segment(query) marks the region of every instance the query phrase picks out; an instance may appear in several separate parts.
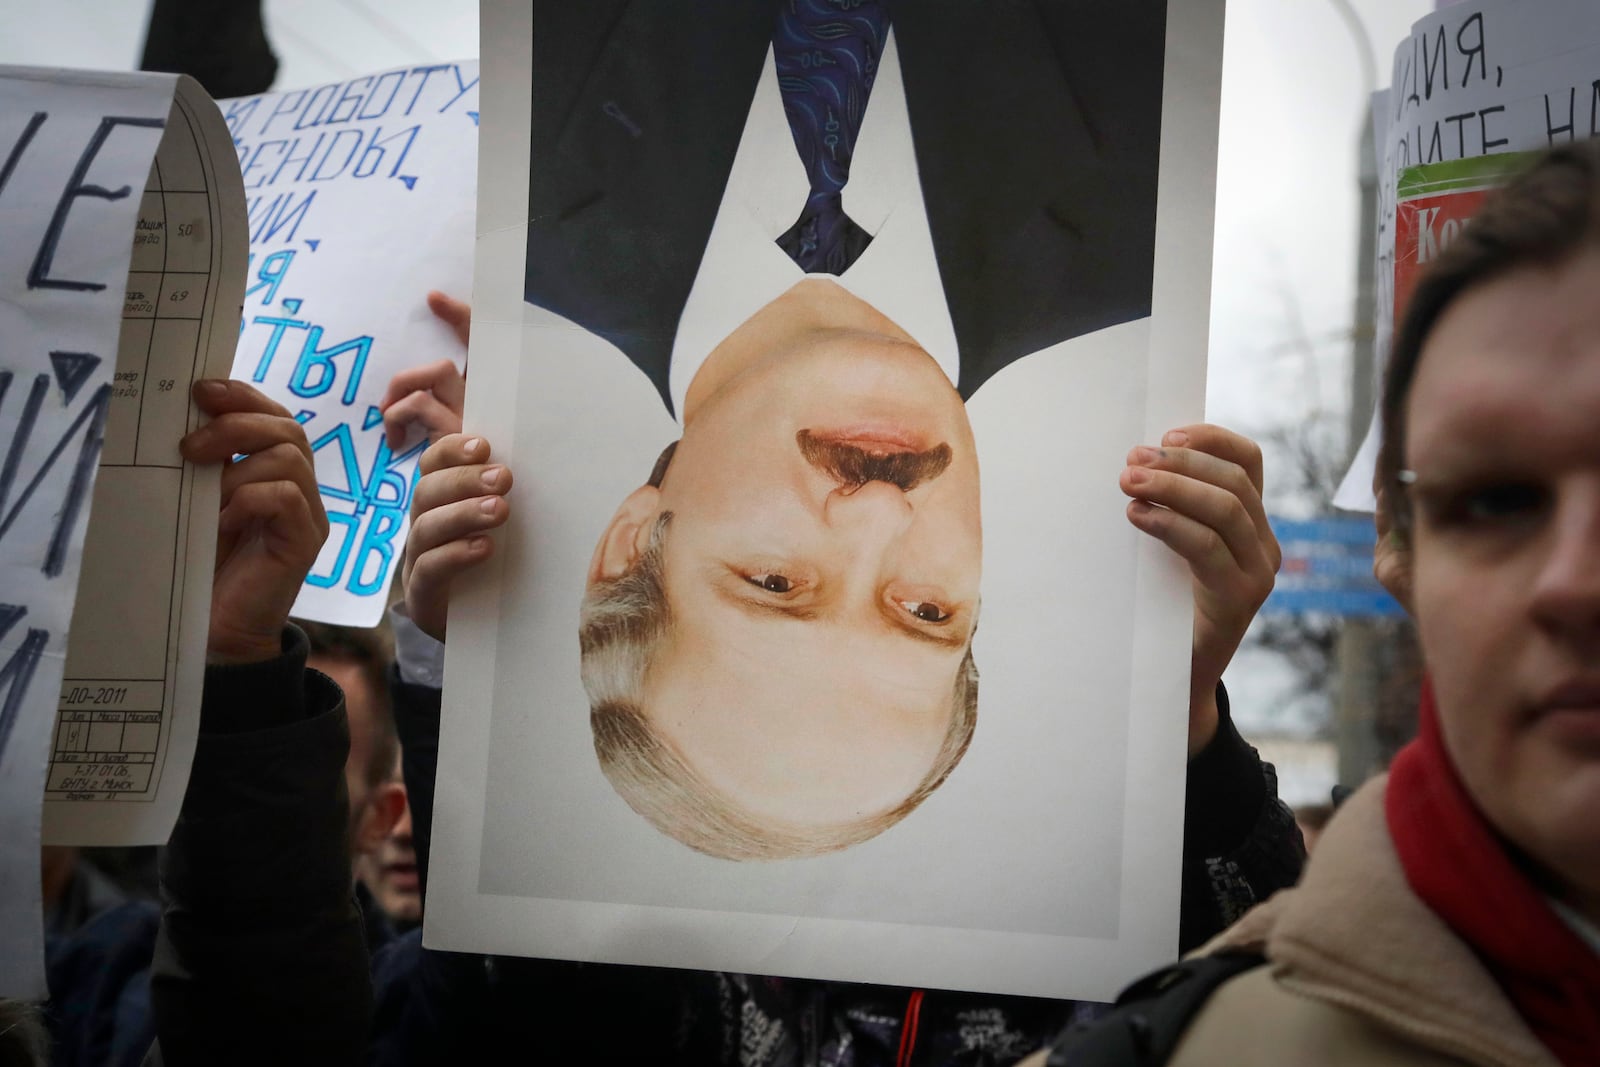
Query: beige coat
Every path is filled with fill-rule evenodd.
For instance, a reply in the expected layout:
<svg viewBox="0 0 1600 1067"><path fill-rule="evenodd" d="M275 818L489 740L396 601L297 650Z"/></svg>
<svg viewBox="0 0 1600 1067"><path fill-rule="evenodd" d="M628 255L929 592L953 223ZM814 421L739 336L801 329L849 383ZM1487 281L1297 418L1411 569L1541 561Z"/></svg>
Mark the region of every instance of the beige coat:
<svg viewBox="0 0 1600 1067"><path fill-rule="evenodd" d="M1216 991L1191 1023L1168 1067L1561 1067L1532 1034L1475 956L1410 890L1387 829L1383 806L1385 780L1379 779L1352 796L1321 837L1300 886L1273 896L1199 951L1200 955L1233 946L1265 954L1270 963L1239 976ZM1044 1053L1024 1061L1025 1067L1043 1067Z"/></svg>
<svg viewBox="0 0 1600 1067"><path fill-rule="evenodd" d="M1320 839L1300 886L1274 896L1200 951L1209 952L1231 945L1263 952L1270 962L1220 988L1193 1022L1171 1061L1172 1067L1290 1065L1297 1067L1472 1064L1476 1067L1560 1067L1530 1031L1476 957L1410 890L1388 832L1383 803L1385 780L1377 780L1353 795Z"/></svg>

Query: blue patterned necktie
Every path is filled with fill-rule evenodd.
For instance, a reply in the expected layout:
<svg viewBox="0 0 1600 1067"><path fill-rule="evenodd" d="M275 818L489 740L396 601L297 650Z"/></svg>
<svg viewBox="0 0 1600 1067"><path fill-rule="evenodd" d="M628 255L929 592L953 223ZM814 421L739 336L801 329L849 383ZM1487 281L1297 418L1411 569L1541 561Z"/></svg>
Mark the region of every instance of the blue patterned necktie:
<svg viewBox="0 0 1600 1067"><path fill-rule="evenodd" d="M775 64L785 111L810 184L810 194L797 222L775 242L807 273L843 274L873 239L843 212L841 197L864 112L886 40L890 18L882 0L781 0L774 40Z"/></svg>

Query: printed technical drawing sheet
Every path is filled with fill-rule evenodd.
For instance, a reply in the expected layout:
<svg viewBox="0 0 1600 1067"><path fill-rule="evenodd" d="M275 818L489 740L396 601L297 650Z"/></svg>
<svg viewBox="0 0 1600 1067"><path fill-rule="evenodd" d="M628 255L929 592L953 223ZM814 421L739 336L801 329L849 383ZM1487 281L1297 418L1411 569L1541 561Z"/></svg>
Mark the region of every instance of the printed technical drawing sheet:
<svg viewBox="0 0 1600 1067"><path fill-rule="evenodd" d="M197 83L181 77L0 68L0 333L8 339L0 370L0 753L0 995L43 994L38 845L156 843L166 840L182 800L197 728L218 504L218 472L183 465L177 443L201 418L189 400L195 378L227 374L237 333L247 247L237 165L221 116Z"/></svg>

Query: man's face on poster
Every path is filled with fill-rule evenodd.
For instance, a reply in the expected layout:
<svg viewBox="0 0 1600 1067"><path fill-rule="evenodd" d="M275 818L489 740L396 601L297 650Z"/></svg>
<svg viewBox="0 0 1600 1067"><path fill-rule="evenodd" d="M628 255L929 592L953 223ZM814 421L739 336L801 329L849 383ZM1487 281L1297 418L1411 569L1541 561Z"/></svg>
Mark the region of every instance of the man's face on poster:
<svg viewBox="0 0 1600 1067"><path fill-rule="evenodd" d="M638 689L638 711L649 727L704 786L760 822L796 827L850 823L895 810L924 783L948 742L977 616L981 557L978 467L963 402L930 356L913 343L868 331L823 328L774 346L699 402L658 488L644 487L626 501L596 550L590 583L623 574L658 540L660 581L671 615Z"/></svg>

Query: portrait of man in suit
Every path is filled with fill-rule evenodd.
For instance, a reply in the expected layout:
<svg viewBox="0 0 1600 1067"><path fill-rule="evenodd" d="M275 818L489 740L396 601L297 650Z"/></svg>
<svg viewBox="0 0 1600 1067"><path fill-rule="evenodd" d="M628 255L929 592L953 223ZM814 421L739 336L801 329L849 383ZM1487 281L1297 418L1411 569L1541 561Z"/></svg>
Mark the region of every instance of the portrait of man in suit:
<svg viewBox="0 0 1600 1067"><path fill-rule="evenodd" d="M740 859L817 854L866 840L904 816L944 780L968 746L976 715L977 681L970 645L977 619L981 544L977 457L963 403L935 361L893 323L831 281L809 277L761 310L712 351L687 394L682 435L647 482L624 501L601 536L589 570L581 627L582 672L601 766L624 799L661 829L704 853Z"/></svg>
<svg viewBox="0 0 1600 1067"><path fill-rule="evenodd" d="M982 543L978 456L963 402L1005 367L1062 341L1150 314L1165 15L1164 0L535 0L526 300L612 343L650 382L682 433L598 535L581 610L581 667L600 764L619 795L660 830L703 853L738 860L818 855L869 840L916 808L954 770L974 733L978 687L970 643L977 624Z"/></svg>

